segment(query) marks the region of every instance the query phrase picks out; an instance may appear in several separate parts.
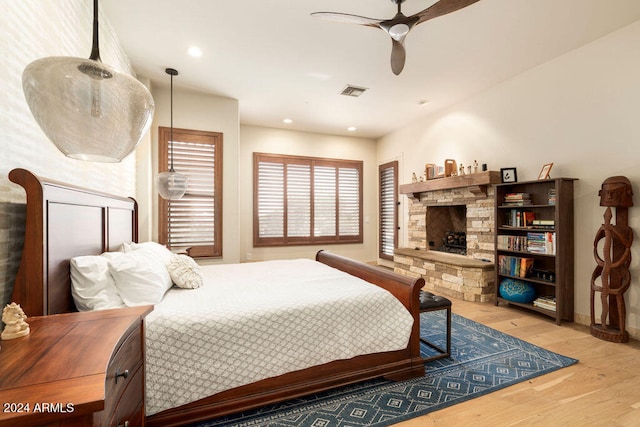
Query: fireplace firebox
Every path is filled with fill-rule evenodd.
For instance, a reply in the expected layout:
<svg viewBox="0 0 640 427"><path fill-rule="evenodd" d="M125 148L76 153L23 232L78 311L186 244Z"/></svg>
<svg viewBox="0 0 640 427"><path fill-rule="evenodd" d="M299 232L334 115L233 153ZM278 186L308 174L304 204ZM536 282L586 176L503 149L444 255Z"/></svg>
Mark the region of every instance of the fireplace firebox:
<svg viewBox="0 0 640 427"><path fill-rule="evenodd" d="M467 225L466 210L466 205L455 205L451 206L429 206L426 210L426 236L428 243L428 249L462 255L467 255L466 240L466 229Z"/></svg>

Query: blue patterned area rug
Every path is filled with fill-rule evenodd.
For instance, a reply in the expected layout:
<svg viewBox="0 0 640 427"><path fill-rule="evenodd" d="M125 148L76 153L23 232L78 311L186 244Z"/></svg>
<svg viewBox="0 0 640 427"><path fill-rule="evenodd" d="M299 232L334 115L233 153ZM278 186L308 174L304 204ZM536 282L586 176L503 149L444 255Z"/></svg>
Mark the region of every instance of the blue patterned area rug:
<svg viewBox="0 0 640 427"><path fill-rule="evenodd" d="M510 336L458 315L452 313L452 357L426 363L425 377L401 382L393 382L382 379L363 382L303 398L261 408L257 410L216 419L195 425L199 427L259 426L282 427L387 426L472 399L576 363L576 359L563 356ZM421 314L421 333L424 338L446 348L444 310ZM421 344L424 357L434 354L429 346Z"/></svg>

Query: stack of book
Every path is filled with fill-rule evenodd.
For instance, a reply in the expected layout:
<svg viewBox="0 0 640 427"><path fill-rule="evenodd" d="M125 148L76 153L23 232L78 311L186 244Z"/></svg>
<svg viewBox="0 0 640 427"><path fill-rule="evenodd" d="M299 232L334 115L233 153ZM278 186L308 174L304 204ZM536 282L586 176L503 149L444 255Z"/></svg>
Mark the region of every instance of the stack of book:
<svg viewBox="0 0 640 427"><path fill-rule="evenodd" d="M504 197L504 206L522 206L531 204L531 199L529 193L507 193Z"/></svg>
<svg viewBox="0 0 640 427"><path fill-rule="evenodd" d="M533 301L533 305L537 307L543 308L552 311L556 311L556 298L552 296L542 296L537 298Z"/></svg>
<svg viewBox="0 0 640 427"><path fill-rule="evenodd" d="M556 203L556 190L554 189L549 189L548 192L548 204L551 205L555 205Z"/></svg>
<svg viewBox="0 0 640 427"><path fill-rule="evenodd" d="M555 243L556 237L554 232L527 232L527 251L531 252L551 255L555 255L556 251L556 247Z"/></svg>

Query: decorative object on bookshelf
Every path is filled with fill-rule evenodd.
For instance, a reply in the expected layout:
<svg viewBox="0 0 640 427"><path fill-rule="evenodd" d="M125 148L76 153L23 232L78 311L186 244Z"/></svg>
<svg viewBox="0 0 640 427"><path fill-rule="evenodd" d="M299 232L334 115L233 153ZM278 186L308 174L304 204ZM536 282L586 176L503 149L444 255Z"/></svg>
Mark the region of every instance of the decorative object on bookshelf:
<svg viewBox="0 0 640 427"><path fill-rule="evenodd" d="M603 183L599 192L601 206L607 206L604 215L604 224L598 229L594 242L594 255L597 265L592 275L590 300L591 306L591 322L590 329L593 336L611 342L628 342L628 333L625 329L626 313L624 294L629 287L631 282L629 269L631 262L631 247L633 239L633 231L628 225L628 208L633 206L631 182L625 176L615 176L606 179ZM600 324L596 323L595 314L595 299L596 293L600 293L602 312L600 318ZM613 215L611 207L615 208L615 224L611 223ZM598 247L602 247L602 257L598 251Z"/></svg>
<svg viewBox="0 0 640 427"><path fill-rule="evenodd" d="M533 302L536 297L535 289L531 284L517 279L506 278L501 281L499 290L501 297L509 301L527 304Z"/></svg>
<svg viewBox="0 0 640 427"><path fill-rule="evenodd" d="M517 182L517 171L515 167L512 167L508 168L502 168L500 169L502 182L504 183Z"/></svg>
<svg viewBox="0 0 640 427"><path fill-rule="evenodd" d="M553 163L548 163L543 166L539 174L538 179L538 180L549 179L550 177L550 171L553 165Z"/></svg>

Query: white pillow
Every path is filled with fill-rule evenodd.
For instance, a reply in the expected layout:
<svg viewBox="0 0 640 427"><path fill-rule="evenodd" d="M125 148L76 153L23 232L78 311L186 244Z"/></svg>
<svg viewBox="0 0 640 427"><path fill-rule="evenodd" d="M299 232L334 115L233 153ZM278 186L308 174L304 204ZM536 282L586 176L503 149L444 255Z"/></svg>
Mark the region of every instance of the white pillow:
<svg viewBox="0 0 640 427"><path fill-rule="evenodd" d="M122 253L108 260L109 269L114 279L116 288L122 299L127 306L133 306L149 304L155 304L161 301L166 291L172 287L172 282L167 269L167 264L157 255L156 251L145 248L139 248L130 252Z"/></svg>
<svg viewBox="0 0 640 427"><path fill-rule="evenodd" d="M186 255L178 254L172 256L171 260L168 266L168 270L172 280L178 287L188 289L194 289L203 285L203 276L199 265L195 261L194 259Z"/></svg>
<svg viewBox="0 0 640 427"><path fill-rule="evenodd" d="M109 271L108 262L107 258L102 256L80 256L70 259L71 285L71 291L76 306L79 311L85 311L124 307L125 306L116 288L114 280Z"/></svg>
<svg viewBox="0 0 640 427"><path fill-rule="evenodd" d="M165 246L153 241L147 241L149 242L137 243L130 243L130 249L136 251L134 250L144 249L152 252L167 266L171 260L173 253L167 248ZM126 249L125 252L129 252Z"/></svg>

